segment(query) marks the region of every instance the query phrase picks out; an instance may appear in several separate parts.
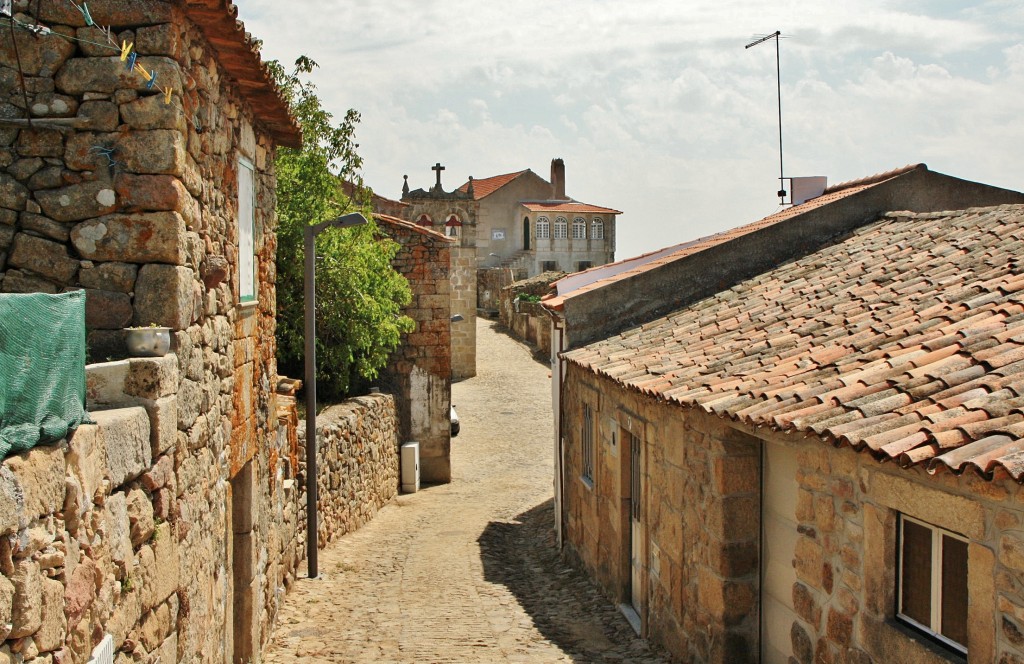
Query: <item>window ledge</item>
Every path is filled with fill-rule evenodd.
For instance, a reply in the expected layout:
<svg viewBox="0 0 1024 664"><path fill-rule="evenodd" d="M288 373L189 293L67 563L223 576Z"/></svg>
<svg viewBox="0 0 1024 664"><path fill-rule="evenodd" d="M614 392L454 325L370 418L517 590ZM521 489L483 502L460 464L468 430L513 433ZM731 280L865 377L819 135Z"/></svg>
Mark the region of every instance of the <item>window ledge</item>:
<svg viewBox="0 0 1024 664"><path fill-rule="evenodd" d="M903 652L907 661L917 664L967 664L969 660L963 655L939 644L922 633L895 618L890 618L882 622L876 623L878 632L877 639L873 639L880 647L875 656L880 656L884 653Z"/></svg>
<svg viewBox="0 0 1024 664"><path fill-rule="evenodd" d="M580 480L582 483L588 490L593 491L594 485L593 480L584 476L580 476Z"/></svg>

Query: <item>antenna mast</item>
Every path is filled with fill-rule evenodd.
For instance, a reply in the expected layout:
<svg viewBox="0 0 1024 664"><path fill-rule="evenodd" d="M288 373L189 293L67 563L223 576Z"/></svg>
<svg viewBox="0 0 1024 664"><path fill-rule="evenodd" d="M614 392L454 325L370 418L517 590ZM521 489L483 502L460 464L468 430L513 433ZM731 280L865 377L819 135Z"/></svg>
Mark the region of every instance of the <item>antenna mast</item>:
<svg viewBox="0 0 1024 664"><path fill-rule="evenodd" d="M783 155L782 124L781 97L781 77L780 68L779 39L781 35L780 30L776 32L756 40L746 45L744 49L748 49L771 39L775 39L776 47L777 81L778 108L779 144L780 188L777 194L780 198L780 204L784 204L787 193L784 184Z"/></svg>

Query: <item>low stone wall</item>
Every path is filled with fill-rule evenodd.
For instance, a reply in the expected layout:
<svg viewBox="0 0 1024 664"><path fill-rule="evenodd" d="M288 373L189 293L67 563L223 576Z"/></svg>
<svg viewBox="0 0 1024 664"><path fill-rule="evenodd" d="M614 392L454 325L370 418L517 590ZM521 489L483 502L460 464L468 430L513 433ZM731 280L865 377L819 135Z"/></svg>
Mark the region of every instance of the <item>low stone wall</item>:
<svg viewBox="0 0 1024 664"><path fill-rule="evenodd" d="M6 458L0 467L0 662L84 663L108 633L118 662L223 661L223 647L190 657L187 646L217 633L257 661L271 630L280 602L305 554L306 539L303 442L294 436L302 427L291 408L282 408L275 444L264 447L232 479L208 451L202 464L188 452L190 441L177 427L179 376L174 355L91 365L87 370L88 405L95 424L83 424L66 440ZM398 492L399 453L394 398L372 394L326 409L319 422L320 546L366 523ZM186 496L203 504L197 511ZM195 496L197 486L212 489Z"/></svg>
<svg viewBox="0 0 1024 664"><path fill-rule="evenodd" d="M398 424L394 398L390 395L373 394L352 399L326 409L317 416L318 442L317 452L319 521L318 526L318 545L321 549L337 537L357 529L372 519L385 504L397 495L399 483L399 453ZM299 503L305 506L305 422L299 421L299 485L297 493ZM303 507L300 519L300 533L305 542L306 520Z"/></svg>
<svg viewBox="0 0 1024 664"><path fill-rule="evenodd" d="M531 278L516 282L502 288L496 302L499 314L499 319L511 332L517 338L533 345L546 355L550 355L551 339L551 326L550 317L539 303L516 300L520 294L533 295L542 297L551 291L551 283L566 275L560 272L546 272Z"/></svg>

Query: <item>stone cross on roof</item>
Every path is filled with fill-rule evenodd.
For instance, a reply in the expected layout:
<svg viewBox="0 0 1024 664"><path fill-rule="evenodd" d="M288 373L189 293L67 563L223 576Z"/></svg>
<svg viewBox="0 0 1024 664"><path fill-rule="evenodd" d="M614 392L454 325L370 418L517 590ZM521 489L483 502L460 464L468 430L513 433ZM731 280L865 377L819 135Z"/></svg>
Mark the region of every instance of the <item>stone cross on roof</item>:
<svg viewBox="0 0 1024 664"><path fill-rule="evenodd" d="M438 162L430 169L436 172L436 177L437 179L436 186L439 190L441 187L441 171L445 170L445 167L440 164L440 162Z"/></svg>

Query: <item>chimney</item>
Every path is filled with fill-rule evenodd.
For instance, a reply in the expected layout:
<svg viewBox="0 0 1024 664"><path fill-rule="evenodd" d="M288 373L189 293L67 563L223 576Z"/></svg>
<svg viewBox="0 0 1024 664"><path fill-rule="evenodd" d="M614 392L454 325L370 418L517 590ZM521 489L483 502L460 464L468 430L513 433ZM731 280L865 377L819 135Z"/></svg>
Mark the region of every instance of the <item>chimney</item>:
<svg viewBox="0 0 1024 664"><path fill-rule="evenodd" d="M554 158L551 163L551 168L552 200L568 200L565 194L565 170L564 161L560 158Z"/></svg>

